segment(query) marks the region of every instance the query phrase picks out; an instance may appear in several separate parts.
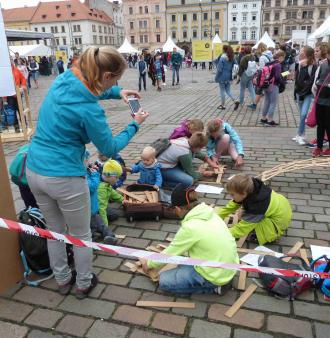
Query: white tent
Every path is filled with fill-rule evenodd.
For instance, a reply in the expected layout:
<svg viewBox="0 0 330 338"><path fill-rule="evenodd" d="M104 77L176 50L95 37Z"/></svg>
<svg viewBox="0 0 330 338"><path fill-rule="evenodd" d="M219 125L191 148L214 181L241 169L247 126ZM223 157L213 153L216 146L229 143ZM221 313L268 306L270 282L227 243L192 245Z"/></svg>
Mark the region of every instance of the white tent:
<svg viewBox="0 0 330 338"><path fill-rule="evenodd" d="M212 41L213 44L221 44L222 42L222 41L219 36L220 35L216 34Z"/></svg>
<svg viewBox="0 0 330 338"><path fill-rule="evenodd" d="M42 44L35 44L31 45L11 46L9 46L10 54L14 55L14 53L18 52L20 56L24 57L33 56L49 56L53 53L51 53L51 49L47 46Z"/></svg>
<svg viewBox="0 0 330 338"><path fill-rule="evenodd" d="M128 41L126 37L122 45L118 48L118 52L124 54L133 54L138 53L138 50L133 47Z"/></svg>
<svg viewBox="0 0 330 338"><path fill-rule="evenodd" d="M167 40L163 46L162 49L163 52L173 52L173 48L176 48L179 53L184 56L185 55L185 51L177 46L173 41L171 37L169 35L167 39Z"/></svg>
<svg viewBox="0 0 330 338"><path fill-rule="evenodd" d="M326 36L330 36L330 16L328 16L328 18L324 21L322 25L315 30L308 38L309 39L316 39L321 38Z"/></svg>
<svg viewBox="0 0 330 338"><path fill-rule="evenodd" d="M261 42L265 44L268 48L270 47L275 48L275 44L273 40L270 37L267 31L266 31L262 37L252 48L254 49L258 48L258 46Z"/></svg>

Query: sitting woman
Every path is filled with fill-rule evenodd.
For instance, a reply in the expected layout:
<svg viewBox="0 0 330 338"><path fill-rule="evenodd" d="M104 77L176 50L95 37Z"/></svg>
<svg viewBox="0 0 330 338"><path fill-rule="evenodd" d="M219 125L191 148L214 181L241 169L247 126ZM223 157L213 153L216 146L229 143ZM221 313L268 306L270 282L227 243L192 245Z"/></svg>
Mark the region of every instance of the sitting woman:
<svg viewBox="0 0 330 338"><path fill-rule="evenodd" d="M235 240L230 233L226 225L210 206L202 203L191 210L185 217L179 230L171 243L162 253L170 255L182 255L187 252L189 257L197 259L208 260L216 262L235 263L239 262ZM182 265L174 269L166 271L160 273L159 286L161 290L179 294L206 293L214 293L222 295L231 288L231 282L235 274L234 270L223 269L200 266L190 266ZM151 261L142 260L142 267L147 274L150 269L160 269L164 264Z"/></svg>
<svg viewBox="0 0 330 338"><path fill-rule="evenodd" d="M267 186L260 180L256 178L252 178L244 174L239 174L231 178L227 184L226 188L228 192L233 198L226 206L218 210L219 216L224 219L231 214L235 213L240 208L242 208L239 214L240 221L229 230L236 239L247 235L254 230L257 238L260 245L280 239L289 226L292 216L292 210L289 201L282 195L277 193Z"/></svg>

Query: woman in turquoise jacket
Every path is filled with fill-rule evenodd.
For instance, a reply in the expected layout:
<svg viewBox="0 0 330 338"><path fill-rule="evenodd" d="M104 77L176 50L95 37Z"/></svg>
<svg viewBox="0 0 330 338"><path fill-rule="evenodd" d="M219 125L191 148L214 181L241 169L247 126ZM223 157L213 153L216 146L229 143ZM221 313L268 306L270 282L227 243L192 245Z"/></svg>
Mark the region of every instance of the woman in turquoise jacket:
<svg viewBox="0 0 330 338"><path fill-rule="evenodd" d="M114 49L107 47L87 49L72 67L55 79L41 106L36 132L30 146L27 161L27 179L30 187L36 198L40 208L45 217L49 229L59 233L67 233L81 240L91 240L90 221L90 197L84 164L85 145L92 142L100 152L108 157L113 156L125 147L138 130L140 125L146 118L148 114L141 111L125 129L117 135L113 136L104 111L97 101L103 99L118 99L122 98L127 102L128 95L140 96L134 91L123 90L115 85L124 72L126 65L124 58ZM68 294L72 286L76 283L76 297L80 299L86 297L97 284L96 275L92 273L92 249L74 247L75 270L73 273L67 263L65 244L58 241L48 240L48 249L51 265L61 294Z"/></svg>

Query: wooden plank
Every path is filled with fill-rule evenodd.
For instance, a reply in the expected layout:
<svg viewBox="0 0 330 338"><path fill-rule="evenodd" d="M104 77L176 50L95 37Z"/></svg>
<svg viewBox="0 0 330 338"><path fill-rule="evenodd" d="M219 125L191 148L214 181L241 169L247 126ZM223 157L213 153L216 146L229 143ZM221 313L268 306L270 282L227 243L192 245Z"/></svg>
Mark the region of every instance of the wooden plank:
<svg viewBox="0 0 330 338"><path fill-rule="evenodd" d="M159 249L163 250L167 248L167 245L162 244L158 244L155 246Z"/></svg>
<svg viewBox="0 0 330 338"><path fill-rule="evenodd" d="M305 261L308 266L310 265L309 259L308 258L306 249L300 249L300 254L301 258Z"/></svg>
<svg viewBox="0 0 330 338"><path fill-rule="evenodd" d="M303 242L297 242L289 251L287 254L290 255L296 254L301 248L304 244ZM286 257L288 258L284 258L283 261L288 262L293 258L291 257Z"/></svg>
<svg viewBox="0 0 330 338"><path fill-rule="evenodd" d="M248 236L247 235L242 237L237 241L237 248L241 248L244 244Z"/></svg>
<svg viewBox="0 0 330 338"><path fill-rule="evenodd" d="M189 302L175 302L157 301L137 301L136 306L141 307L162 307L179 308L194 309L195 307L195 303Z"/></svg>
<svg viewBox="0 0 330 338"><path fill-rule="evenodd" d="M129 262L125 262L124 265L125 266L131 270L129 271L136 272L138 267L137 268L136 264Z"/></svg>
<svg viewBox="0 0 330 338"><path fill-rule="evenodd" d="M148 202L152 203L153 201L153 196L150 191L145 191L145 194L147 198Z"/></svg>
<svg viewBox="0 0 330 338"><path fill-rule="evenodd" d="M267 256L274 256L276 255L275 252L271 252L261 251L251 249L241 248L237 248L237 252L242 253L253 254Z"/></svg>
<svg viewBox="0 0 330 338"><path fill-rule="evenodd" d="M153 197L153 199L154 203L158 203L159 201L158 192L156 191L152 191Z"/></svg>
<svg viewBox="0 0 330 338"><path fill-rule="evenodd" d="M139 196L138 196L131 192L129 192L126 190L122 188L117 188L116 190L121 193L138 201L143 202L145 201L145 199Z"/></svg>
<svg viewBox="0 0 330 338"><path fill-rule="evenodd" d="M246 283L247 273L246 271L240 271L238 283L237 289L243 291L245 291L246 287Z"/></svg>
<svg viewBox="0 0 330 338"><path fill-rule="evenodd" d="M144 272L141 266L142 265L138 265L139 261L135 264L130 262L127 262L123 265L129 268L131 272L138 273L146 276L150 278L153 282L157 282L159 280L159 276L157 271L155 270L149 270L149 272L148 274Z"/></svg>
<svg viewBox="0 0 330 338"><path fill-rule="evenodd" d="M234 316L235 314L241 307L252 295L257 289L259 287L254 283L250 285L246 290L234 303L225 313L225 317L226 316L230 318Z"/></svg>
<svg viewBox="0 0 330 338"><path fill-rule="evenodd" d="M149 246L145 248L147 249L145 250L159 253L162 252L162 249L160 249L155 246Z"/></svg>

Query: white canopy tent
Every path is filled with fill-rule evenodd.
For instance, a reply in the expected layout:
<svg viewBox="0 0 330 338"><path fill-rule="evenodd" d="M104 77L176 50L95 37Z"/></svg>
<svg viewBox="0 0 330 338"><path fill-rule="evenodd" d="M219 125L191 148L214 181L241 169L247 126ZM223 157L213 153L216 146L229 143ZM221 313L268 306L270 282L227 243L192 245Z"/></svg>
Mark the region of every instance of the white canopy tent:
<svg viewBox="0 0 330 338"><path fill-rule="evenodd" d="M50 56L52 53L51 48L43 44L34 44L32 45L10 46L9 45L10 54L14 56L14 53L18 52L21 57L36 56Z"/></svg>
<svg viewBox="0 0 330 338"><path fill-rule="evenodd" d="M179 53L183 56L185 55L185 51L177 46L173 41L171 37L169 35L167 39L167 40L163 46L162 49L163 52L173 52L173 48L176 48Z"/></svg>
<svg viewBox="0 0 330 338"><path fill-rule="evenodd" d="M138 53L138 50L133 47L128 41L126 37L122 45L117 49L119 53L124 54L133 54Z"/></svg>
<svg viewBox="0 0 330 338"><path fill-rule="evenodd" d="M222 41L219 36L220 35L216 34L212 41L213 44L221 44L222 42Z"/></svg>
<svg viewBox="0 0 330 338"><path fill-rule="evenodd" d="M315 30L308 38L309 40L321 38L328 36L330 36L330 16L328 16L328 18L324 21L322 25Z"/></svg>
<svg viewBox="0 0 330 338"><path fill-rule="evenodd" d="M268 48L270 47L275 48L275 44L273 40L270 37L267 31L266 31L262 37L252 48L254 49L258 48L258 46L261 42L265 44Z"/></svg>

